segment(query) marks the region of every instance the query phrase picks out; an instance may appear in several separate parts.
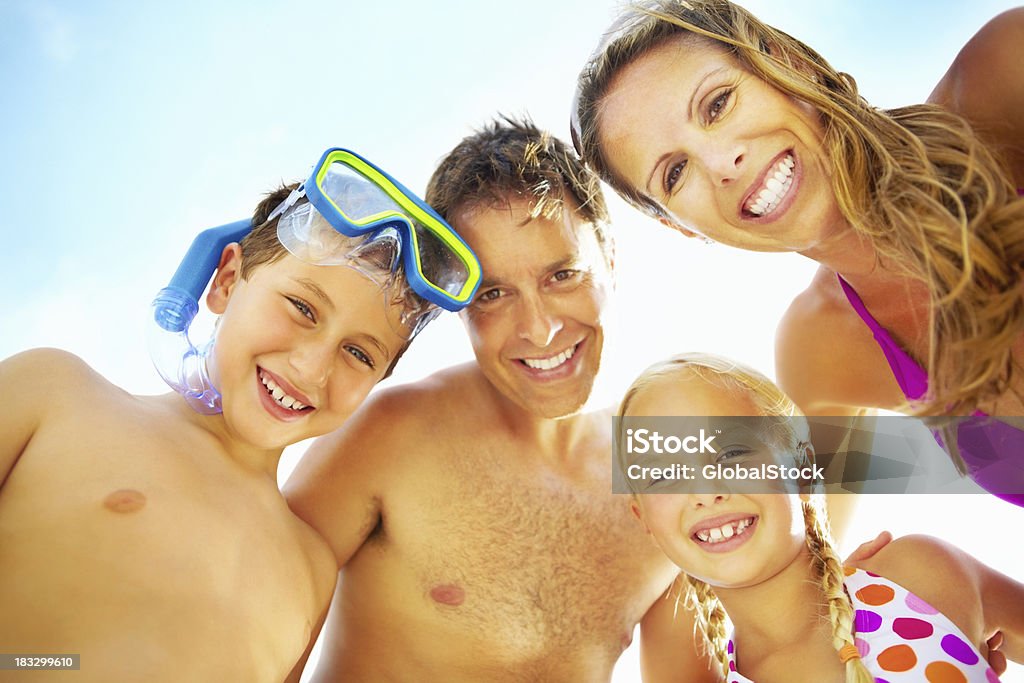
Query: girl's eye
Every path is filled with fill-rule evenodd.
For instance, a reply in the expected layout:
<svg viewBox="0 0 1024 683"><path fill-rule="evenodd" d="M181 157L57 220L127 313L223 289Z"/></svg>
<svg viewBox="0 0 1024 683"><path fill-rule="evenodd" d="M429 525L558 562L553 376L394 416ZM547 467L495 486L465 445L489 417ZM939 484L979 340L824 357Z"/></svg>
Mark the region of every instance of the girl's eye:
<svg viewBox="0 0 1024 683"><path fill-rule="evenodd" d="M291 297L287 297L290 302L298 312L311 321L316 322L312 308L310 306L300 299Z"/></svg>
<svg viewBox="0 0 1024 683"><path fill-rule="evenodd" d="M347 352L366 365L370 368L374 368L375 364L372 358L357 346L346 346L345 348Z"/></svg>
<svg viewBox="0 0 1024 683"><path fill-rule="evenodd" d="M726 90L721 93L711 101L708 107L707 116L709 121L713 121L717 119L727 105L732 92L731 90Z"/></svg>
<svg viewBox="0 0 1024 683"><path fill-rule="evenodd" d="M686 165L686 161L682 161L669 168L665 178L665 188L666 192L670 193L678 181Z"/></svg>
<svg viewBox="0 0 1024 683"><path fill-rule="evenodd" d="M732 461L736 460L750 453L749 449L739 448L731 448L721 452L716 459L716 462L720 463Z"/></svg>

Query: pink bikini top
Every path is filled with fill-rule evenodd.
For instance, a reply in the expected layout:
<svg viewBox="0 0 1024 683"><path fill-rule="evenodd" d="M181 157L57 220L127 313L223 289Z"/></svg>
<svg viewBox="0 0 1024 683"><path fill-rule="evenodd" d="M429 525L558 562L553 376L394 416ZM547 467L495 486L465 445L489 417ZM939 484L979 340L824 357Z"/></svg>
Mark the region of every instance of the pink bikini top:
<svg viewBox="0 0 1024 683"><path fill-rule="evenodd" d="M985 413L977 412L973 416L967 417L958 425L957 445L971 477L981 487L1000 498L1024 508L1024 432L1004 422L990 418ZM864 305L858 294L842 277L837 275L840 284L853 309L872 332L888 363L902 391L908 400L915 400L924 396L928 388L928 374L892 337L888 331L877 322ZM944 446L938 432L932 431L940 446Z"/></svg>

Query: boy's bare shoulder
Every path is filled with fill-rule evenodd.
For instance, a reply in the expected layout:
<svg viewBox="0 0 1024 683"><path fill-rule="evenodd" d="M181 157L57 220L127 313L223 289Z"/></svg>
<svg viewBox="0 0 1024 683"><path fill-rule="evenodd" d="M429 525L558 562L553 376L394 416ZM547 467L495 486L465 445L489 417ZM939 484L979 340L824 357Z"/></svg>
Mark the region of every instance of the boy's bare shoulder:
<svg viewBox="0 0 1024 683"><path fill-rule="evenodd" d="M38 348L16 354L0 363L0 382L8 393L16 393L22 405L31 409L65 407L72 401L89 401L97 393L122 391L103 377L78 356L63 350L51 348Z"/></svg>
<svg viewBox="0 0 1024 683"><path fill-rule="evenodd" d="M35 348L17 354L3 361L5 376L13 381L30 381L36 384L45 383L49 384L58 382L93 381L102 379L84 360L69 352L54 348Z"/></svg>

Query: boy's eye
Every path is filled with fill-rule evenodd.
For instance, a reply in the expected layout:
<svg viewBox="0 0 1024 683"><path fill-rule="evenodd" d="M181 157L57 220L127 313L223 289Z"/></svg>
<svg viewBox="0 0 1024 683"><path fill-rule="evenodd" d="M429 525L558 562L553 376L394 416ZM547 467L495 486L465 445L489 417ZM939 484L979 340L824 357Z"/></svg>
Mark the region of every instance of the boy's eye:
<svg viewBox="0 0 1024 683"><path fill-rule="evenodd" d="M311 307L300 299L292 297L287 297L296 310L305 317L314 322L316 321L315 316Z"/></svg>
<svg viewBox="0 0 1024 683"><path fill-rule="evenodd" d="M360 348L356 346L346 346L344 349L358 360L366 365L370 368L374 368L375 364L372 358Z"/></svg>

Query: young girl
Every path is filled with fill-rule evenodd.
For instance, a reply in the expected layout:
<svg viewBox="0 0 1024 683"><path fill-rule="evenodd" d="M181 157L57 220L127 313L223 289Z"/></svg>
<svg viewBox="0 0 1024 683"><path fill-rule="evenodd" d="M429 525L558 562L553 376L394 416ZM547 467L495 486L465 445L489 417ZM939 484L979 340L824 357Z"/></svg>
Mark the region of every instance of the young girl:
<svg viewBox="0 0 1024 683"><path fill-rule="evenodd" d="M899 539L855 567L844 567L834 549L821 495L806 485L791 493L738 493L736 487L704 484L680 492L635 494L634 510L663 551L686 572L686 599L695 606L703 637L731 683L787 681L928 681L991 682L999 679L986 662L986 639L997 630L1004 632L1006 657L1018 662L1024 658L1024 586L936 539L917 535ZM618 412L623 416L715 415L780 416L743 443L719 447L719 460L767 453L779 463L802 466L814 461L806 423L793 402L765 376L717 356L693 354L678 356L647 369L628 390ZM726 614L735 627L731 639L726 632ZM620 467L628 467L628 455L619 450Z"/></svg>

